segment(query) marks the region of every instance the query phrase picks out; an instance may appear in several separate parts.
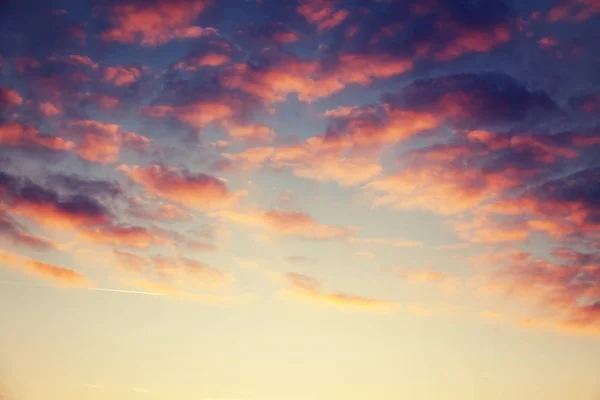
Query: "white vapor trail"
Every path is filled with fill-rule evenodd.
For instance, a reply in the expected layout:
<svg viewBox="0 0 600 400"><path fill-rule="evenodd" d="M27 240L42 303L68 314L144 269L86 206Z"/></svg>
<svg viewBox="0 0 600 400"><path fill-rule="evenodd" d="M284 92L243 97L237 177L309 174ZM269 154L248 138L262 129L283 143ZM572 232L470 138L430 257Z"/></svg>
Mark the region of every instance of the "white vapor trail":
<svg viewBox="0 0 600 400"><path fill-rule="evenodd" d="M161 293L151 292L140 291L124 290L120 289L100 288L82 288L80 289L89 290L99 291L114 292L118 293L137 294L155 296L163 296L165 295Z"/></svg>
<svg viewBox="0 0 600 400"><path fill-rule="evenodd" d="M139 291L119 289L106 288L84 287L72 287L71 290L83 290L100 291L117 293L132 294L136 294L154 296L164 296L164 294L155 292ZM52 286L45 285L41 285L31 284L27 282L19 281L6 281L0 280L0 284L22 285L25 286L44 288L49 288Z"/></svg>

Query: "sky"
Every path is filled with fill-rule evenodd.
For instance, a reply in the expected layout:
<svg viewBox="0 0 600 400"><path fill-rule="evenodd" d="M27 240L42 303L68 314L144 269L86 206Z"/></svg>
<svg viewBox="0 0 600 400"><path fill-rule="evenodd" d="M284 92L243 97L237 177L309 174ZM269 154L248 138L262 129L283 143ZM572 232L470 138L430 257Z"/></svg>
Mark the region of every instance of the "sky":
<svg viewBox="0 0 600 400"><path fill-rule="evenodd" d="M599 0L5 0L0 3L0 399L5 400L140 400L399 400L445 399L592 400L600 398L600 6Z"/></svg>

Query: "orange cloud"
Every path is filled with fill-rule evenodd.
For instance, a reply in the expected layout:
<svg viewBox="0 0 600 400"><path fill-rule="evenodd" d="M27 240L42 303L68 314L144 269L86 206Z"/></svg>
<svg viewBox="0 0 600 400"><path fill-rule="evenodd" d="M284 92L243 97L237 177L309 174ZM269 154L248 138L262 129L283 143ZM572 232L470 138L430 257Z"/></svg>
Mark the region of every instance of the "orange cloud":
<svg viewBox="0 0 600 400"><path fill-rule="evenodd" d="M82 225L95 225L104 223L108 221L108 216L96 210L87 210L82 207L78 209L76 203L71 210L69 203L41 202L37 202L24 198L14 200L10 206L11 212L25 218L33 220L43 225L62 228L67 227L74 227Z"/></svg>
<svg viewBox="0 0 600 400"><path fill-rule="evenodd" d="M126 173L128 177L145 188L148 192L187 206L201 210L205 210L223 205L228 202L235 201L235 195L230 192L224 182L212 176L200 173L194 174L187 171L175 168L167 168L161 165L155 164L146 168L135 166L130 168L122 165L119 169Z"/></svg>
<svg viewBox="0 0 600 400"><path fill-rule="evenodd" d="M107 82L109 82L117 86L126 86L138 80L142 76L142 71L138 68L131 66L118 66L114 67L111 66L104 68L102 79Z"/></svg>
<svg viewBox="0 0 600 400"><path fill-rule="evenodd" d="M591 169L581 171L547 182L539 188L530 190L517 199L507 199L499 200L484 207L483 211L502 216L521 217L523 229L545 233L554 239L561 239L575 233L582 233L589 237L593 237L600 227L597 221L593 195L588 189L590 182L595 182L598 178L598 171Z"/></svg>
<svg viewBox="0 0 600 400"><path fill-rule="evenodd" d="M371 108L346 107L326 112L326 116L334 118L351 118L345 122L343 133L336 136L314 137L308 139L303 143L278 147L274 151L270 148L262 148L261 157L253 157L251 161L246 157L248 150L228 158L232 160L243 160L247 168L257 168L268 161L276 168L290 168L293 174L297 176L322 182L334 181L343 186L352 186L371 180L382 172L378 159L383 145L396 143L438 126L443 118L427 113L396 110L384 106L381 110L385 115L384 121L370 117L379 111Z"/></svg>
<svg viewBox="0 0 600 400"><path fill-rule="evenodd" d="M18 246L23 245L38 250L56 249L58 245L44 238L28 234L26 230L16 221L7 215L3 215L0 211L0 237L5 239L13 246Z"/></svg>
<svg viewBox="0 0 600 400"><path fill-rule="evenodd" d="M92 283L84 276L73 270L33 260L29 260L25 266L26 271L34 275L37 275L64 286L87 286Z"/></svg>
<svg viewBox="0 0 600 400"><path fill-rule="evenodd" d="M470 234L462 235L465 240L468 240L473 243L488 244L506 243L515 242L525 242L529 237L530 231L526 229L497 227L493 226L484 227L473 230Z"/></svg>
<svg viewBox="0 0 600 400"><path fill-rule="evenodd" d="M229 74L223 77L222 82L224 86L234 89L239 89L256 97L267 103L274 103L283 101L291 94L296 94L301 102L311 102L317 99L329 96L342 90L347 84L355 84L366 85L371 83L374 78L387 78L401 74L413 68L412 60L400 59L384 55L366 55L346 53L340 55L335 67L324 70L321 64L316 61L305 61L290 57L285 57L262 68L258 69L246 64L237 64L228 70Z"/></svg>
<svg viewBox="0 0 600 400"><path fill-rule="evenodd" d="M331 293L323 291L319 281L305 275L294 273L288 273L282 276L291 289L283 293L293 298L310 301L314 303L328 306L332 306L349 309L353 309L379 311L388 311L398 306L394 302L377 299L346 294L339 292Z"/></svg>
<svg viewBox="0 0 600 400"><path fill-rule="evenodd" d="M223 121L223 126L228 132L229 135L234 138L248 140L254 142L269 142L276 138L277 136L274 130L265 125L259 124L239 124Z"/></svg>
<svg viewBox="0 0 600 400"><path fill-rule="evenodd" d="M350 236L350 231L346 228L321 224L314 218L307 214L299 212L274 210L265 212L263 216L265 224L272 229L278 234L284 236L294 236L319 239L344 238Z"/></svg>
<svg viewBox="0 0 600 400"><path fill-rule="evenodd" d="M87 227L80 227L80 234L87 240L94 243L116 246L124 246L143 249L153 245L168 243L169 239L164 231L156 228L149 230L136 226L128 226L109 225L89 228Z"/></svg>
<svg viewBox="0 0 600 400"><path fill-rule="evenodd" d="M531 229L519 222L507 221L497 219L492 215L488 213L487 205L483 207L475 209L471 215L467 215L465 220L458 220L452 221L453 227L462 239L470 243L481 244L499 244L517 242L527 242L531 233Z"/></svg>
<svg viewBox="0 0 600 400"><path fill-rule="evenodd" d="M540 231L545 233L552 237L559 238L564 236L568 234L573 231L573 227L568 221L560 220L550 220L548 219L542 220L535 219L527 221L527 227L535 231Z"/></svg>
<svg viewBox="0 0 600 400"><path fill-rule="evenodd" d="M389 204L401 209L419 209L447 215L459 213L469 210L487 200L500 194L506 189L513 186L517 183L504 174L485 174L480 171L471 169L459 170L446 168L441 166L429 166L427 167L411 167L398 174L376 180L366 185L365 189L382 193L374 198L375 205Z"/></svg>
<svg viewBox="0 0 600 400"><path fill-rule="evenodd" d="M405 247L403 248L412 247L419 247L423 245L423 243L419 241L413 241L400 238L364 238L354 237L350 239L350 243L360 243L378 245L382 245L394 247Z"/></svg>
<svg viewBox="0 0 600 400"><path fill-rule="evenodd" d="M112 253L116 260L117 261L116 265L121 268L127 271L139 273L143 271L144 267L150 263L147 259L131 253L115 249L112 249Z"/></svg>
<svg viewBox="0 0 600 400"><path fill-rule="evenodd" d="M0 258L1 264L23 271L34 276L40 277L60 286L75 287L90 286L91 282L83 275L73 270L49 264L35 260L13 253L0 249Z"/></svg>
<svg viewBox="0 0 600 400"><path fill-rule="evenodd" d="M336 136L313 137L300 144L277 148L270 160L274 167L287 167L297 176L322 182L335 181L343 186L353 186L370 180L381 174L382 168L378 160L384 145L396 143L417 135L422 132L437 127L443 119L426 113L392 110L385 106L382 111L386 114L385 123L369 117L377 111L368 109L347 108L329 111L327 116L344 118L351 116L345 123L342 133Z"/></svg>
<svg viewBox="0 0 600 400"><path fill-rule="evenodd" d="M199 101L191 104L175 106L165 105L148 106L142 109L142 113L147 116L155 118L174 117L187 124L198 129L202 129L207 125L213 122L223 120L232 116L239 105L238 99L231 99L230 103L213 100Z"/></svg>
<svg viewBox="0 0 600 400"><path fill-rule="evenodd" d="M263 212L256 210L246 210L242 211L228 210L222 210L211 214L212 216L222 218L241 225L251 227L260 227L281 236L320 239L348 239L352 234L352 229L337 226L321 224L317 219L305 213L292 211L288 211L274 210Z"/></svg>
<svg viewBox="0 0 600 400"><path fill-rule="evenodd" d="M410 282L418 284L431 284L436 286L441 290L451 293L457 292L462 288L461 280L449 274L439 271L435 271L431 269L416 269L396 268L392 270L396 276L401 279Z"/></svg>
<svg viewBox="0 0 600 400"><path fill-rule="evenodd" d="M379 164L373 162L367 157L353 156L341 157L333 155L318 155L313 158L312 162L293 166L292 171L296 176L321 182L335 181L342 186L353 186L368 181L381 174L383 170Z"/></svg>
<svg viewBox="0 0 600 400"><path fill-rule="evenodd" d="M111 8L109 14L111 23L114 27L104 32L100 36L103 40L127 43L138 43L143 46L158 46L175 39L195 38L214 34L214 30L191 25L195 18L204 11L209 2L205 0L179 0L175 1L155 0L154 1L119 4Z"/></svg>
<svg viewBox="0 0 600 400"><path fill-rule="evenodd" d="M512 252L500 260L500 267L478 278L480 290L489 293L511 294L538 305L542 312L563 327L574 327L587 328L593 326L600 327L600 315L595 302L600 294L600 266L592 264L559 264L536 258L531 254L520 252Z"/></svg>
<svg viewBox="0 0 600 400"><path fill-rule="evenodd" d="M359 117L350 119L346 124L344 132L353 143L365 146L397 143L406 140L415 136L422 132L438 127L443 122L443 115L436 115L425 112L419 112L397 109L393 109L384 105L383 110L385 114L385 122L368 118Z"/></svg>
<svg viewBox="0 0 600 400"><path fill-rule="evenodd" d="M91 162L95 162L104 164L116 162L118 159L122 145L134 150L142 152L146 151L151 141L145 137L131 132L123 131L117 124L109 124L91 120L82 120L71 123L71 129L76 137L77 144L76 149L77 154L82 158Z"/></svg>
<svg viewBox="0 0 600 400"><path fill-rule="evenodd" d="M535 329L549 331L562 334L600 336L600 324L588 323L581 324L576 320L559 320L549 317L522 317L515 315L500 313L493 311L485 311L480 316L485 320L495 322L500 322L507 323L519 329ZM585 319L589 316L588 312L583 313ZM593 311L593 306L589 308Z"/></svg>
<svg viewBox="0 0 600 400"><path fill-rule="evenodd" d="M63 140L62 138L58 137L40 134L36 129L30 126L11 122L7 122L5 123L0 123L0 144L7 146L32 147L45 148L55 150L72 150L76 145L72 142Z"/></svg>

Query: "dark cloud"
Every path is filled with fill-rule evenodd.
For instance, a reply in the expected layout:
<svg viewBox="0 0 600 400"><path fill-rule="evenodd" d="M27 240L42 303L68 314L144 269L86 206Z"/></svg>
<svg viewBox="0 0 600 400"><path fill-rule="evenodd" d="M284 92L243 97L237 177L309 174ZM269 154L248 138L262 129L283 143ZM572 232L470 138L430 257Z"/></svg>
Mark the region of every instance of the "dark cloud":
<svg viewBox="0 0 600 400"><path fill-rule="evenodd" d="M503 0L482 1L452 0L432 0L423 2L409 1L393 1L389 2L365 1L353 7L352 2L348 7L351 11L350 17L343 24L344 30L337 33L337 38L330 50L335 53L346 51L375 54L379 53L394 54L404 57L423 57L444 60L456 58L468 53L482 53L509 41L516 19L516 11Z"/></svg>
<svg viewBox="0 0 600 400"><path fill-rule="evenodd" d="M30 217L45 219L58 219L66 221L70 218L75 222L97 223L109 219L110 213L107 208L96 199L86 194L78 194L63 196L53 190L34 183L28 178L0 172L0 184L3 200L8 205L9 209L22 210Z"/></svg>
<svg viewBox="0 0 600 400"><path fill-rule="evenodd" d="M586 113L592 114L597 116L600 115L600 92L592 92L573 97L569 101L569 105L574 109Z"/></svg>
<svg viewBox="0 0 600 400"><path fill-rule="evenodd" d="M122 189L119 183L112 181L88 179L84 177L76 175L55 174L47 176L48 185L58 191L70 194L86 194L90 196L103 196L114 197L122 194Z"/></svg>
<svg viewBox="0 0 600 400"><path fill-rule="evenodd" d="M600 168L596 167L576 172L560 178L555 179L543 184L535 191L535 195L542 201L550 205L554 203L570 204L580 206L596 216L600 213Z"/></svg>
<svg viewBox="0 0 600 400"><path fill-rule="evenodd" d="M528 119L534 119L558 112L558 107L553 100L545 93L541 91L531 91L510 76L500 73L483 73L481 74L461 74L421 80L415 82L409 85L397 94L389 95L382 97L384 102L400 108L438 113L450 113L449 118L455 122L459 127L472 128L484 128L496 124L523 122Z"/></svg>
<svg viewBox="0 0 600 400"><path fill-rule="evenodd" d="M291 28L285 23L277 21L269 21L263 24L254 23L247 26L242 26L238 31L240 40L244 40L244 38L248 36L260 41L264 44L271 45L283 45L296 42L300 40L302 36L299 32Z"/></svg>

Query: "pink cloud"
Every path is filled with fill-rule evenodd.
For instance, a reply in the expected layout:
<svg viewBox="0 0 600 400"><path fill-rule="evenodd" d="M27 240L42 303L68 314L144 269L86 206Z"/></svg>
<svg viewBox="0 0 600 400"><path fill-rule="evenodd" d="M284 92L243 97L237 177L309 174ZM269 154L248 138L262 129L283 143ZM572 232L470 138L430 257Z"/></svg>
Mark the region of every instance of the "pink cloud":
<svg viewBox="0 0 600 400"><path fill-rule="evenodd" d="M317 30L320 32L334 28L345 20L349 16L349 12L345 9L335 10L333 7L336 2L329 0L302 0L296 11L303 16L310 23L317 26Z"/></svg>
<svg viewBox="0 0 600 400"><path fill-rule="evenodd" d="M546 18L548 22L568 21L571 22L582 22L600 13L600 1L596 0L560 0L548 13Z"/></svg>
<svg viewBox="0 0 600 400"><path fill-rule="evenodd" d="M396 58L384 55L369 55L347 53L340 54L335 67L325 70L318 61L305 61L290 56L282 58L261 69L257 69L245 64L237 64L228 70L228 75L224 76L222 82L227 87L241 90L263 100L268 103L274 103L283 101L291 94L296 94L301 101L310 102L333 94L340 91L350 84L368 85L376 78L387 78L402 74L412 69L413 65L411 60Z"/></svg>
<svg viewBox="0 0 600 400"><path fill-rule="evenodd" d="M231 137L238 139L242 139L254 142L269 142L278 137L274 130L265 125L259 124L240 124L224 121L223 126Z"/></svg>
<svg viewBox="0 0 600 400"><path fill-rule="evenodd" d="M142 72L139 68L131 66L118 66L114 67L110 66L104 68L103 73L102 79L107 82L110 82L116 86L126 86L138 80L141 76Z"/></svg>
<svg viewBox="0 0 600 400"><path fill-rule="evenodd" d="M86 160L105 164L117 161L120 150L120 143L119 126L115 124L108 124L90 120L75 121L71 124L77 135L77 146L76 151L79 156Z"/></svg>
<svg viewBox="0 0 600 400"><path fill-rule="evenodd" d="M77 144L75 150L80 157L88 161L104 164L112 163L118 160L122 146L135 151L142 152L146 152L152 140L135 133L122 130L119 125L100 122L92 120L81 120L72 122L69 134L73 136Z"/></svg>
<svg viewBox="0 0 600 400"><path fill-rule="evenodd" d="M16 90L9 88L0 86L0 109L12 107L22 104L23 100L22 98Z"/></svg>
<svg viewBox="0 0 600 400"><path fill-rule="evenodd" d="M234 115L235 111L239 108L240 102L235 99L227 99L231 102L227 102L224 98L222 102L217 99L200 101L184 105L173 106L169 105L163 105L149 106L142 109L142 113L147 116L155 118L174 117L187 124L200 130L210 123L226 119Z"/></svg>
<svg viewBox="0 0 600 400"><path fill-rule="evenodd" d="M209 52L198 57L194 57L188 60L181 61L175 65L175 69L181 69L187 71L197 71L199 67L208 66L213 67L217 67L227 63L230 61L230 57L226 55L213 52Z"/></svg>
<svg viewBox="0 0 600 400"><path fill-rule="evenodd" d="M142 186L150 193L190 207L202 210L218 207L235 200L235 195L229 191L224 182L212 176L200 173L196 174L176 168L167 168L161 165L155 164L145 168L137 166L130 167L124 166L119 167L131 179Z"/></svg>
<svg viewBox="0 0 600 400"><path fill-rule="evenodd" d="M468 30L453 24L448 25L450 26L445 26L441 29L448 30L456 30L455 38L447 45L442 49L434 54L434 59L445 61L453 59L469 53L480 53L487 52L500 45L508 42L511 38L510 30L504 26L499 26L489 30Z"/></svg>
<svg viewBox="0 0 600 400"><path fill-rule="evenodd" d="M287 31L283 31L281 32L277 32L273 35L273 39L279 43L284 44L292 43L297 41L300 40L301 36L297 32Z"/></svg>
<svg viewBox="0 0 600 400"><path fill-rule="evenodd" d="M192 25L194 19L204 11L210 1L204 0L180 0L174 1L155 0L142 3L124 3L113 6L109 12L109 19L113 27L99 35L103 40L127 43L138 43L143 46L153 47L161 45L175 39L197 38L202 36L214 34L214 30Z"/></svg>
<svg viewBox="0 0 600 400"><path fill-rule="evenodd" d="M39 104L39 109L41 113L41 114L47 117L51 117L59 115L63 112L62 107L59 105L52 104L51 102L44 102Z"/></svg>
<svg viewBox="0 0 600 400"><path fill-rule="evenodd" d="M121 103L116 97L102 94L98 93L89 93L82 96L84 100L88 100L88 99L99 107L103 109L113 109Z"/></svg>
<svg viewBox="0 0 600 400"><path fill-rule="evenodd" d="M54 150L65 151L74 149L75 145L73 142L67 141L59 137L40 134L36 129L30 126L12 122L6 122L0 125L0 144L7 146L30 147L45 148Z"/></svg>
<svg viewBox="0 0 600 400"><path fill-rule="evenodd" d="M99 68L99 64L93 61L90 57L86 56L78 55L69 55L66 59L68 63L78 64L87 66L95 70Z"/></svg>
<svg viewBox="0 0 600 400"><path fill-rule="evenodd" d="M538 42L539 46L543 49L547 49L552 48L558 45L558 41L557 40L550 37L544 37L538 40Z"/></svg>

